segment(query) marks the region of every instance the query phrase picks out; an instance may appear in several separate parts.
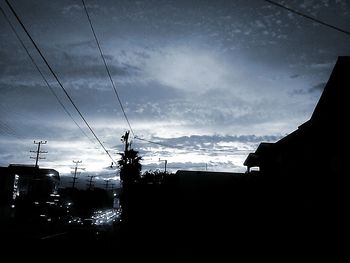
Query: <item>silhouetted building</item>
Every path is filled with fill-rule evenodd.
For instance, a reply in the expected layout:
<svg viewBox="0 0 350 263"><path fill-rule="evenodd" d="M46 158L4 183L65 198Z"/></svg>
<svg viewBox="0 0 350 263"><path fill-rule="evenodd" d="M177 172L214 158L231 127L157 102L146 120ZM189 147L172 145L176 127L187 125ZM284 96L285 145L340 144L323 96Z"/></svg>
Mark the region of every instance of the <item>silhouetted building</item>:
<svg viewBox="0 0 350 263"><path fill-rule="evenodd" d="M22 212L31 213L35 210L34 207L41 207L50 203L58 202L57 197L58 197L57 192L60 180L59 173L53 169L42 169L35 166L11 164L7 167L0 167L0 195L1 201L0 205L1 209L1 214L5 217L17 215Z"/></svg>
<svg viewBox="0 0 350 263"><path fill-rule="evenodd" d="M275 143L270 143L262 142L254 153L250 153L243 164L248 167L248 172L254 167L258 167L261 174L268 176L286 176L307 175L310 177L345 176L347 170L347 166L349 145L348 141L349 131L348 125L349 115L350 64L350 57L339 57L317 105L310 119L293 132Z"/></svg>

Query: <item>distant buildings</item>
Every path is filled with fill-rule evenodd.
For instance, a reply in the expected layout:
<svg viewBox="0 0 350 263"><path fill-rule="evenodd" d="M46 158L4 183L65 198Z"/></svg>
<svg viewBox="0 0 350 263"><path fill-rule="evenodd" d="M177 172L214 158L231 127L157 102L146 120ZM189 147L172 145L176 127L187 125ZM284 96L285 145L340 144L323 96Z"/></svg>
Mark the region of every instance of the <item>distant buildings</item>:
<svg viewBox="0 0 350 263"><path fill-rule="evenodd" d="M349 143L349 131L350 91L350 57L339 57L317 105L310 119L293 132L275 143L268 143L262 142L254 153L250 153L243 164L247 167L248 172L255 168L259 170L262 175L271 176L289 176L306 175L310 178L315 177L340 176L345 176L348 169Z"/></svg>

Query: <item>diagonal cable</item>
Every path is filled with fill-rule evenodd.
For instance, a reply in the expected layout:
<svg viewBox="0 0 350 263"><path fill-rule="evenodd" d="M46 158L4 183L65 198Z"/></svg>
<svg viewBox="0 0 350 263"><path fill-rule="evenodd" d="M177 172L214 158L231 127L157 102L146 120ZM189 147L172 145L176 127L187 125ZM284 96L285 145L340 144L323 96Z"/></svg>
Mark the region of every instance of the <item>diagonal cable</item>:
<svg viewBox="0 0 350 263"><path fill-rule="evenodd" d="M5 13L2 7L0 5L0 10L3 15L14 33L17 39L18 40L30 59L33 64L41 76L45 83L60 105L66 113L80 130L83 134L85 136L90 140L91 140L84 131L74 119L73 117L65 106L61 101L53 89L40 69L32 56L22 40L8 17Z"/></svg>
<svg viewBox="0 0 350 263"><path fill-rule="evenodd" d="M325 26L345 34L350 35L350 31L345 30L322 21L316 18L293 9L281 4L271 0L262 0L276 6L284 9L288 11L303 17L308 19Z"/></svg>
<svg viewBox="0 0 350 263"><path fill-rule="evenodd" d="M116 163L115 161L110 154L96 134L76 105L58 78L56 74L51 67L39 48L22 22L16 12L11 5L8 0L5 0L10 9L25 32L38 52L41 57L59 85L62 89L65 94L80 116L95 138L99 143L106 153L114 163Z"/></svg>
<svg viewBox="0 0 350 263"><path fill-rule="evenodd" d="M84 0L82 0L82 3L89 22L91 30L93 34L98 48L105 67L107 73L113 88L115 94L119 103L121 109L123 113L125 119L128 125L130 130L134 137L135 137L135 135L125 111L116 87L111 75L110 71L108 67L104 56L100 45L96 34L90 17L85 4Z"/></svg>

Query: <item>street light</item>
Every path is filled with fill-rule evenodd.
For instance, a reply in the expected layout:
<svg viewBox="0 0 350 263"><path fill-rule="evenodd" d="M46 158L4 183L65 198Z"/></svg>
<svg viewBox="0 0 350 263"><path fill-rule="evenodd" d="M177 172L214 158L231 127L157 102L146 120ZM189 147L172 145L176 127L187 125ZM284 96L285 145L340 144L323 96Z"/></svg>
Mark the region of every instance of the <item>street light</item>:
<svg viewBox="0 0 350 263"><path fill-rule="evenodd" d="M167 165L167 160L165 159L163 160L159 158L159 161L164 161L165 163L165 172L164 170L165 174L167 170L166 171Z"/></svg>

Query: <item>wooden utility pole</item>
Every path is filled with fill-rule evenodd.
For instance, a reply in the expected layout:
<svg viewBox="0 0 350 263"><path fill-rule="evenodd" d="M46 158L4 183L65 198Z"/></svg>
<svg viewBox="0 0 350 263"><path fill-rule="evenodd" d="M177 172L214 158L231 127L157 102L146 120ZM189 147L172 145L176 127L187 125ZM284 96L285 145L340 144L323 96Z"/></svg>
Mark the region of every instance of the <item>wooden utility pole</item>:
<svg viewBox="0 0 350 263"><path fill-rule="evenodd" d="M165 159L163 160L159 158L159 161L164 161L165 165L164 171L166 174L167 168L167 160Z"/></svg>
<svg viewBox="0 0 350 263"><path fill-rule="evenodd" d="M126 130L125 135L122 136L122 140L125 144L125 148L124 152L126 153L128 151L130 143L128 142L129 138L129 131L127 131Z"/></svg>
<svg viewBox="0 0 350 263"><path fill-rule="evenodd" d="M93 178L96 177L92 175L87 177L91 178L87 181L90 182L86 185L88 185L88 189L92 190L93 186L94 186L92 180L93 182Z"/></svg>
<svg viewBox="0 0 350 263"><path fill-rule="evenodd" d="M109 180L110 179L105 179L104 181L106 182L105 186L106 190L108 190Z"/></svg>
<svg viewBox="0 0 350 263"><path fill-rule="evenodd" d="M78 164L83 162L81 160L77 161L72 160L74 161L72 162L76 164L74 168L74 172L72 172L73 174L72 188L75 188L75 185L78 178L77 177L78 174L80 174L80 172L78 172L78 169L82 169L83 168L78 168Z"/></svg>
<svg viewBox="0 0 350 263"><path fill-rule="evenodd" d="M34 141L34 144L37 144L38 146L36 151L31 150L30 152L35 153L36 153L36 157L32 157L32 156L29 158L34 159L36 160L35 165L35 167L38 167L38 160L41 159L45 159L45 157L40 157L40 154L47 153L49 152L45 151L40 151L40 148L42 144L46 144L48 142L46 141L42 141L38 142Z"/></svg>

